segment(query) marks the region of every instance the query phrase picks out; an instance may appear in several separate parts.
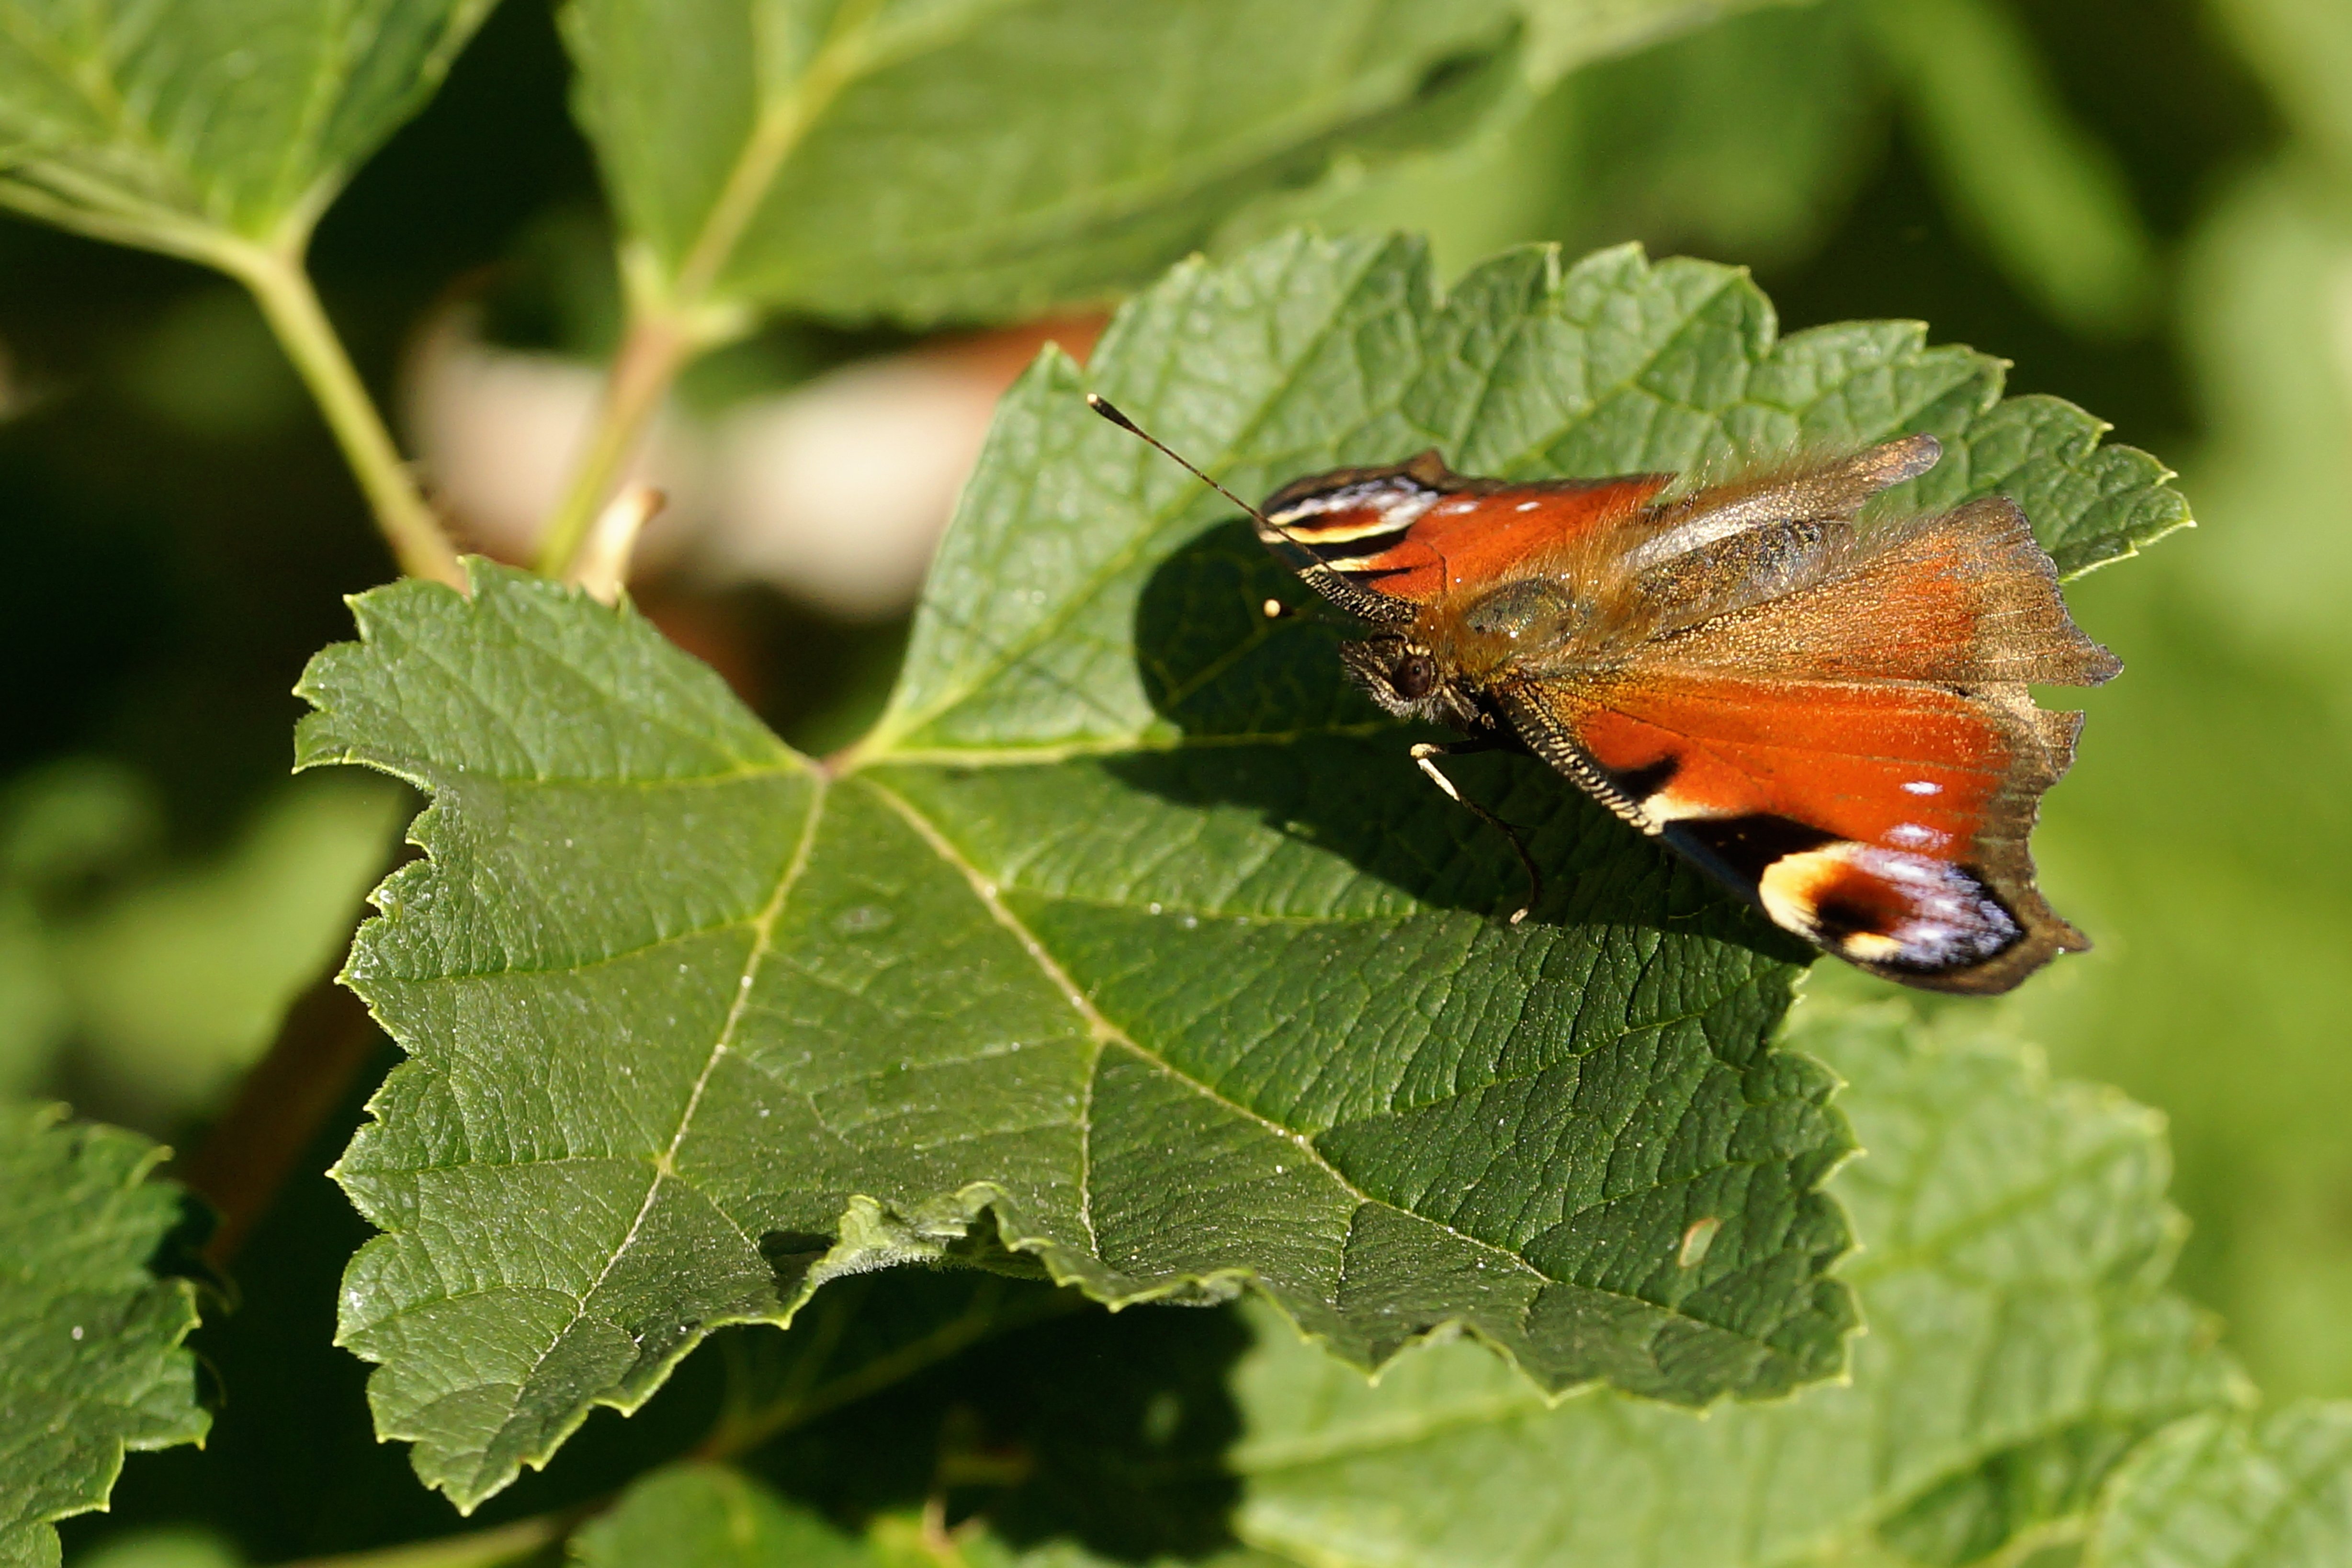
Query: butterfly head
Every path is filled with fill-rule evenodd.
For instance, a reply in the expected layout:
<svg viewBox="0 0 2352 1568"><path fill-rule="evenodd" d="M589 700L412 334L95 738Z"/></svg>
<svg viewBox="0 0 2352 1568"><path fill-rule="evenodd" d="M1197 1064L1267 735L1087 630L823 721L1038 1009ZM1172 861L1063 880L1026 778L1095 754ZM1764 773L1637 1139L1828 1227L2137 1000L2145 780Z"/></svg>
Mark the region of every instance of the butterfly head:
<svg viewBox="0 0 2352 1568"><path fill-rule="evenodd" d="M1360 687L1381 707L1396 716L1473 730L1483 727L1486 721L1473 684L1466 681L1433 647L1408 632L1381 632L1340 646L1344 664Z"/></svg>

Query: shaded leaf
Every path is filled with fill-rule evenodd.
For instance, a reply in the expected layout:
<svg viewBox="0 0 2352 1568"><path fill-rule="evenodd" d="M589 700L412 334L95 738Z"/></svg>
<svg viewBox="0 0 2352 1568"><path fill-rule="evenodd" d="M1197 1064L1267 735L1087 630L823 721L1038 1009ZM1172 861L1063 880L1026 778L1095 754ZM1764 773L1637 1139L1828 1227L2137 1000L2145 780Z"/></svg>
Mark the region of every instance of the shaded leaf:
<svg viewBox="0 0 2352 1568"><path fill-rule="evenodd" d="M737 1470L710 1463L688 1463L660 1470L632 1486L612 1511L572 1536L572 1557L585 1568L937 1568L943 1563L971 1568L1089 1568L1124 1561L1065 1542L1023 1551L975 1521L950 1530L938 1513L894 1512L874 1515L855 1534ZM1239 1549L1180 1559L1194 1568L1279 1568L1280 1560Z"/></svg>
<svg viewBox="0 0 2352 1568"><path fill-rule="evenodd" d="M102 238L208 258L226 242L298 243L357 164L428 98L491 0L165 0L134 6L26 0L0 32L0 204Z"/></svg>
<svg viewBox="0 0 2352 1568"><path fill-rule="evenodd" d="M1680 259L1651 264L1633 246L1600 251L1562 274L1547 250L1518 250L1472 272L1441 302L1411 242L1319 243L1293 235L1219 268L1187 263L1121 313L1094 355L1090 382L1244 497L1335 464L1386 462L1434 444L1458 471L1518 477L1685 469L1754 451L1851 447L1914 429L1943 439L1944 461L1888 497L1890 505L1943 508L1995 491L2018 500L2064 575L2080 574L2188 523L2187 505L2147 453L2098 443L2102 423L2055 397L2000 398L2000 362L1960 345L1928 346L1920 323L1853 321L1780 338L1770 304L1738 269ZM1255 702L1299 721L1297 693L1256 690L1288 631L1256 624L1245 582L1184 604L1167 584L1146 595L1166 559L1228 508L1162 459L1084 413L1076 368L1051 355L1010 393L929 578L902 681L868 750L1157 746L1185 733L1243 731L1253 718L1212 705ZM1197 651L1150 646L1170 621L1185 622ZM1216 662L1246 635L1238 673Z"/></svg>
<svg viewBox="0 0 2352 1568"><path fill-rule="evenodd" d="M2352 1405L2337 1402L2293 1405L2257 1423L2216 1414L2182 1422L2145 1447L2117 1478L2092 1540L2088 1561L2097 1568L2315 1568L2352 1561Z"/></svg>
<svg viewBox="0 0 2352 1568"><path fill-rule="evenodd" d="M411 582L359 601L362 643L328 650L307 674L303 760L368 762L433 793L415 835L431 856L387 883L349 973L410 1056L337 1173L383 1236L352 1262L341 1337L372 1361L379 1431L415 1441L419 1473L468 1505L551 1453L594 1403L634 1408L710 1326L787 1319L825 1278L908 1259L1022 1257L1105 1301L1222 1298L1252 1282L1345 1358L1370 1366L1441 1323L1461 1321L1553 1390L1594 1379L1675 1402L1780 1392L1838 1370L1851 1308L1825 1270L1846 1231L1816 1186L1849 1145L1819 1069L1768 1048L1801 949L1523 758L1472 759L1463 777L1530 831L1558 893L1526 926L1497 922L1519 889L1507 849L1422 785L1372 712L1340 682L1328 624L1265 622L1256 606L1295 587L1193 483L1084 411L1068 361L1050 354L1009 398L927 594L900 690L875 737L828 768L792 755L637 617L488 566L472 599ZM1952 455L1916 498L1951 501L2000 481L2032 496L2060 548L2126 549L2139 520L2178 516L2145 455L2095 452L2089 418L2052 400L1997 403L1997 366L1902 326L1851 325L1775 341L1769 306L1735 271L1609 251L1563 275L1544 251L1506 256L1439 300L1413 246L1289 239L1221 268L1189 265L1121 314L1095 361L1102 387L1247 490L1339 461L1442 445L1465 469L1582 473L1683 466L1744 444L1860 443L1916 424L1948 434Z"/></svg>
<svg viewBox="0 0 2352 1568"><path fill-rule="evenodd" d="M1338 153L1374 154L1455 139L1500 101L1518 102L1523 70L1546 79L1582 59L1723 9L1715 0L1210 0L1108 8L1091 0L573 0L565 29L581 77L576 105L639 261L639 283L687 303L908 318L1030 315L1055 301L1097 298L1197 248L1236 204L1255 193L1312 181Z"/></svg>
<svg viewBox="0 0 2352 1568"><path fill-rule="evenodd" d="M728 1412L700 1452L733 1457L832 1519L851 1521L916 1512L935 1497L960 1517L981 1507L992 1531L1011 1541L1066 1541L1117 1560L1192 1559L1231 1543L1223 1524L1237 1489L1219 1460L1240 1426L1224 1384L1250 1336L1232 1313L1214 1310L1105 1312L1075 1290L973 1270L895 1270L835 1282L817 1296L787 1333L745 1329L721 1342L730 1393Z"/></svg>
<svg viewBox="0 0 2352 1568"><path fill-rule="evenodd" d="M615 1507L572 1537L572 1558L589 1568L853 1568L886 1560L861 1542L732 1469L714 1464L688 1462L658 1471L632 1485Z"/></svg>
<svg viewBox="0 0 2352 1568"><path fill-rule="evenodd" d="M126 1452L201 1440L209 1418L196 1402L194 1358L181 1343L198 1321L193 1286L184 1279L159 1277L152 1264L184 1218L178 1191L148 1176L166 1152L133 1134L103 1125L63 1123L61 1109L0 1106L0 1563L56 1563L55 1520L104 1507Z"/></svg>
<svg viewBox="0 0 2352 1568"><path fill-rule="evenodd" d="M1935 1040L1892 1005L1840 1014L1811 1004L1792 1037L1852 1080L1841 1102L1868 1151L1834 1182L1866 1244L1841 1271L1858 1291L1870 1331L1856 1342L1851 1385L1812 1387L1782 1403L1688 1414L1597 1392L1552 1407L1467 1344L1434 1344L1401 1356L1375 1388L1268 1322L1235 1385L1250 1429L1233 1458L1246 1489L1236 1529L1259 1548L1305 1563L1728 1565L1970 1563L2005 1546L2029 1527L2081 1513L2123 1449L2176 1416L2247 1397L2197 1313L2162 1287L2182 1227L2161 1197L2168 1168L2158 1116L2106 1091L2047 1082L2035 1062L1998 1043ZM2024 1481L2054 1449L2101 1456L2066 1485L2033 1493Z"/></svg>
<svg viewBox="0 0 2352 1568"><path fill-rule="evenodd" d="M1559 91L1551 141L1556 235L1672 239L1706 254L1739 256L1752 264L1797 260L1815 250L1882 150L1883 94L1851 6L1764 6L1715 27L1580 71Z"/></svg>

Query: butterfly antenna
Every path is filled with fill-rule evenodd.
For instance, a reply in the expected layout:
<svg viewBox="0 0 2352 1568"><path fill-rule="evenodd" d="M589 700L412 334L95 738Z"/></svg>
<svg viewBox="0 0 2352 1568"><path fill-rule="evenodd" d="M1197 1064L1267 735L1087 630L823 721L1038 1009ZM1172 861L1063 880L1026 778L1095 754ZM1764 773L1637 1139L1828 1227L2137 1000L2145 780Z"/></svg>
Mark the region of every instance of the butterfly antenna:
<svg viewBox="0 0 2352 1568"><path fill-rule="evenodd" d="M1097 393L1087 392L1085 399L1091 409L1108 421L1140 439L1176 463L1238 507L1264 527L1298 543L1286 528L1274 522L1257 507L1249 504L1199 467L1142 428L1115 405Z"/></svg>
<svg viewBox="0 0 2352 1568"><path fill-rule="evenodd" d="M1376 622L1392 622L1401 618L1400 602L1354 585L1321 560L1307 541L1242 498L1189 460L1142 428L1109 401L1094 392L1086 393L1086 403L1097 414L1156 449L1244 512L1260 526L1300 552L1302 559L1288 562L1295 572L1321 596L1354 616Z"/></svg>

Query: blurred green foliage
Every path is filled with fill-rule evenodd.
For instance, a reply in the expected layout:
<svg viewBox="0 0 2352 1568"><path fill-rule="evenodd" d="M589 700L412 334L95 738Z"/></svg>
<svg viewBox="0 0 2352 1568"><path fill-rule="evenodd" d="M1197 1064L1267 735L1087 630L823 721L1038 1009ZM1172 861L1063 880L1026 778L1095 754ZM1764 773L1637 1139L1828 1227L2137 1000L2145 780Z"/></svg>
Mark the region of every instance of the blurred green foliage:
<svg viewBox="0 0 2352 1568"><path fill-rule="evenodd" d="M343 934L384 869L411 804L404 790L373 779L309 779L273 790L225 845L202 859L172 863L156 855L160 807L148 780L117 763L70 757L20 778L0 805L0 1085L16 1094L45 1082L60 1050L76 1047L75 1070L90 1080L78 1098L89 1112L151 1124L209 1102L267 1046L294 995L340 961Z"/></svg>
<svg viewBox="0 0 2352 1568"><path fill-rule="evenodd" d="M1448 271L1513 241L1555 239L1575 251L1627 238L1754 266L1789 326L1885 314L2015 357L2012 391L2058 392L2117 421L2117 437L2179 461L2203 529L2070 591L2081 622L2126 658L2126 677L2097 695L2076 775L2051 797L2039 844L2046 888L2101 944L2001 1006L2071 1073L2109 1080L2170 1114L2189 1236L2180 1282L2226 1316L2230 1341L2268 1395L2352 1394L2352 8L2332 0L1825 0L1765 7L1570 75L1465 146L1377 168L1347 163L1308 191L1259 195L1224 219L1219 250L1293 222L1429 229ZM0 739L0 1081L182 1135L202 1126L286 998L341 945L362 886L389 856L398 797L284 793L292 680L310 653L349 631L338 598L387 574L356 491L248 303L195 268L11 220L0 221L0 520L13 559L0 589L11 719ZM509 0L455 63L444 91L358 172L319 230L313 271L364 372L389 390L409 334L459 279L486 289L501 336L584 355L608 350L615 292L593 162L565 110L566 65L544 0ZM790 738L846 739L893 632L838 624L762 590L716 605L757 672L762 713ZM688 387L716 402L778 388L904 335L782 320ZM264 1240L263 1263L321 1302L356 1230L322 1183L301 1189L313 1235ZM303 1325L339 1419L360 1421L358 1370ZM212 1547L180 1536L124 1562L211 1562ZM193 1493L185 1470L158 1468L156 1519ZM266 1366L264 1316L242 1320L246 1364ZM310 1168L340 1147L353 1105Z"/></svg>

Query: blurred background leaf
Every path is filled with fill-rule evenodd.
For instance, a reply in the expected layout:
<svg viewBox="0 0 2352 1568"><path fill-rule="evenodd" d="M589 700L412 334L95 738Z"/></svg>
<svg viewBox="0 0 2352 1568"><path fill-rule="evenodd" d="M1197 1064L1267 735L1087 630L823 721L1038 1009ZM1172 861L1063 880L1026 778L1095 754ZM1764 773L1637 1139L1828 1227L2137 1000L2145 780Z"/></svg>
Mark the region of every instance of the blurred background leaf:
<svg viewBox="0 0 2352 1568"><path fill-rule="evenodd" d="M2257 1424L2216 1414L2183 1422L2134 1456L2102 1510L2090 1549L2098 1568L2171 1568L2175 1564L2245 1563L2269 1568L2317 1568L2352 1559L2352 1402L2291 1405Z"/></svg>
<svg viewBox="0 0 2352 1568"><path fill-rule="evenodd" d="M1861 0L1865 21L1957 214L1977 230L1996 260L2063 324L2091 335L2122 332L2144 323L2155 300L2155 265L2150 243L2108 151L2079 130L2055 93L2030 37L1998 0Z"/></svg>
<svg viewBox="0 0 2352 1568"><path fill-rule="evenodd" d="M1232 206L1258 190L1312 180L1336 154L1379 155L1454 140L1578 63L1721 13L1722 0L1331 0L1312 6L1234 0L1110 10L1090 1L847 0L785 6L709 0L688 6L637 0L576 0L565 30L582 76L575 104L606 174L644 290L688 307L795 308L839 317L1005 319L1132 285L1194 246Z"/></svg>
<svg viewBox="0 0 2352 1568"><path fill-rule="evenodd" d="M160 811L153 789L133 772L95 758L73 758L19 780L0 805L0 1083L18 1092L48 1080L53 1060L70 1046L78 1071L92 1076L86 1106L125 1120L152 1124L181 1106L208 1101L262 1052L294 995L337 964L366 892L386 870L408 802L404 790L376 780L304 780L280 788L220 851L194 864L159 861Z"/></svg>
<svg viewBox="0 0 2352 1568"><path fill-rule="evenodd" d="M209 255L223 239L278 244L290 228L299 240L355 166L430 94L492 0L363 0L351 5L316 0L165 0L131 8L35 0L15 7L0 41L0 203L100 236L191 256Z"/></svg>

